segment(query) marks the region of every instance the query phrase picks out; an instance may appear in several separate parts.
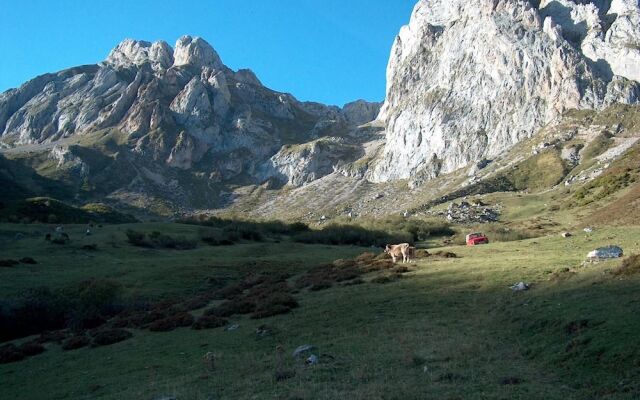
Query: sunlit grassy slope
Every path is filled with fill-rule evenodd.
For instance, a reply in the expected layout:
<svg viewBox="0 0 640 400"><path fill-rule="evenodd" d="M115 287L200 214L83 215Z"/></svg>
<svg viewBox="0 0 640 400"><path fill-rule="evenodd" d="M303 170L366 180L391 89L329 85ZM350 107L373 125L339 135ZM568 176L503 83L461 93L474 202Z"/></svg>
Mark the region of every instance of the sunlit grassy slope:
<svg viewBox="0 0 640 400"><path fill-rule="evenodd" d="M374 275L364 276L365 284L333 287L319 292L300 291L294 295L301 305L293 313L261 320L233 316L230 323L240 325L237 330L218 329L197 331L186 328L164 333L133 330L134 338L111 346L63 352L58 345L49 344L47 352L16 363L0 365L0 397L10 399L154 399L172 395L179 399L346 399L637 399L640 395L640 314L639 275L620 278L607 272L619 266L619 260L581 266L588 250L611 242L622 246L628 254L640 252L640 227L598 229L590 236L581 232L568 240L557 235L471 248L449 247L459 258L429 258L418 261L402 279L384 285L369 282ZM290 272L297 276L315 265L335 259L352 257L368 249L294 244L287 241L243 244L227 247L201 246L188 252L134 248L125 242L124 226L105 226L89 238L82 238L82 227L68 228L74 241L65 248L42 243L43 226L1 225L0 230L2 258L32 256L40 264L0 269L0 297L7 297L29 287L44 285L59 287L89 277L109 278L122 283L129 294L178 295L197 289L210 277L234 279L247 272ZM321 363L309 367L291 357L291 351L302 344L314 344ZM197 226L135 225L138 230L158 230L175 235L197 236ZM508 286L521 280L533 285L528 292L513 293ZM215 370L207 370L201 357L208 352L215 353ZM275 378L276 368L286 368L293 376L278 382ZM86 254L80 246L86 242L98 243L99 251ZM272 335L256 336L256 329L265 323ZM13 239L18 230L28 237L17 242ZM283 357L275 350L278 346L285 351Z"/></svg>

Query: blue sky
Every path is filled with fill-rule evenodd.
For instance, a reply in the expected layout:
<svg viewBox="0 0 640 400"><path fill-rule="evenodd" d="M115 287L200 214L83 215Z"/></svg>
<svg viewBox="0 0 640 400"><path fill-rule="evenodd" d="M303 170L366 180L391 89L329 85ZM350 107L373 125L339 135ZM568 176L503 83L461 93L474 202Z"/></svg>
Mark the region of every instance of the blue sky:
<svg viewBox="0 0 640 400"><path fill-rule="evenodd" d="M233 69L252 68L264 84L275 90L291 93L300 99L340 105L359 98L380 101L384 98L386 66L393 41L401 26L407 23L416 0L199 0L195 1L135 0L24 0L3 2L0 16L0 91L19 86L23 82L43 73L56 71L72 66L95 63L103 60L111 49L125 37L153 41L161 39L172 45L183 34L203 37L216 49L225 63Z"/></svg>

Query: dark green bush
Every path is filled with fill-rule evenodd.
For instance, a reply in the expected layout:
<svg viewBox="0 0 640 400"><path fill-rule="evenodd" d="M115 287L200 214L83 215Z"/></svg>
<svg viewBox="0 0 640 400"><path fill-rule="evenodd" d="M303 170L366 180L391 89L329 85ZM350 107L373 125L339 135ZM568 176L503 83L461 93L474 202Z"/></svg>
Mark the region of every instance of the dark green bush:
<svg viewBox="0 0 640 400"><path fill-rule="evenodd" d="M148 235L144 233L131 230L127 230L126 233L128 241L133 245L138 247L153 248L159 248L181 250L189 250L197 247L197 241L181 237L173 237L160 233L162 232L155 231Z"/></svg>
<svg viewBox="0 0 640 400"><path fill-rule="evenodd" d="M81 282L56 291L45 288L27 290L14 298L0 300L0 341L6 341L31 335L68 328L79 330L93 328L101 325L109 318L122 311L123 306L120 297L120 287L115 283L104 280L92 280Z"/></svg>
<svg viewBox="0 0 640 400"><path fill-rule="evenodd" d="M92 347L96 347L109 345L117 343L128 339L133 336L130 332L122 329L108 329L96 332L94 336L93 335Z"/></svg>
<svg viewBox="0 0 640 400"><path fill-rule="evenodd" d="M393 243L414 242L414 236L409 232L389 232L378 230L369 230L360 226L348 225L330 225L321 230L311 231L300 233L293 237L294 241L303 243L314 244L345 245L368 246L376 246L381 247L388 243Z"/></svg>

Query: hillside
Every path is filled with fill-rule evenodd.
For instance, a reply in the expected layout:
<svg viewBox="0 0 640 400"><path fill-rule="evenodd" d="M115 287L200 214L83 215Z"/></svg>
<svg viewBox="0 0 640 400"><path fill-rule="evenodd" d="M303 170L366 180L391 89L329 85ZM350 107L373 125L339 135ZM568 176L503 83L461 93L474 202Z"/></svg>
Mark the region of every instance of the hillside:
<svg viewBox="0 0 640 400"><path fill-rule="evenodd" d="M200 330L187 327L148 328L126 327L133 337L111 345L65 350L53 339L45 339L45 352L14 363L0 364L3 394L22 399L97 399L174 397L180 399L276 397L309 399L362 398L465 398L634 399L640 392L637 363L640 351L635 337L640 321L636 312L638 275L615 275L619 260L581 266L587 251L598 245L614 241L630 253L639 253L635 228L608 228L566 239L553 236L513 242L497 242L477 249L458 246L428 249L434 255L439 251L454 252L458 258L426 257L394 273L386 262L360 257L369 272L356 279L324 284L312 290L300 285L302 277L337 258L353 258L369 248L293 244L286 238L218 247L201 243L193 250L148 249L127 244L125 232L129 227L145 233L156 229L174 237L197 238L199 227L157 224L98 228L92 238L82 238L83 227L68 227L72 241L69 245L41 244L42 226L2 225L2 257L33 257L39 264L0 268L0 299L15 298L25 289L44 284L54 292L61 289L74 292L84 287L102 288L102 297L86 297L98 301L114 288L128 301L151 301L160 317L173 315L185 305L196 318L223 303L217 296L232 296L234 284L264 276L290 276L286 281L298 306L288 313L260 319L238 314L225 318L220 327ZM298 345L313 345L319 363L308 365L291 355ZM90 337L107 328L62 331L63 337ZM514 293L508 287L523 280L533 286L528 292ZM122 326L123 317L115 317L107 325ZM97 250L80 250L88 243L97 243ZM23 232L25 239L14 241L15 232ZM201 299L208 292L215 300Z"/></svg>

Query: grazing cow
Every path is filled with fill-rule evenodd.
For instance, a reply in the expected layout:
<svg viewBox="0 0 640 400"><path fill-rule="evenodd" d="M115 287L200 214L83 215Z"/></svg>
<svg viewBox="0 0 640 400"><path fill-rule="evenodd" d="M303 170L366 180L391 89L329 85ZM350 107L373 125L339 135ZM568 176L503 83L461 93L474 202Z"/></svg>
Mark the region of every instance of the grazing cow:
<svg viewBox="0 0 640 400"><path fill-rule="evenodd" d="M410 262L411 258L411 247L409 243L401 243L403 244L391 245L387 244L385 248L384 252L391 255L393 261L395 264L397 259L402 255L403 263Z"/></svg>

